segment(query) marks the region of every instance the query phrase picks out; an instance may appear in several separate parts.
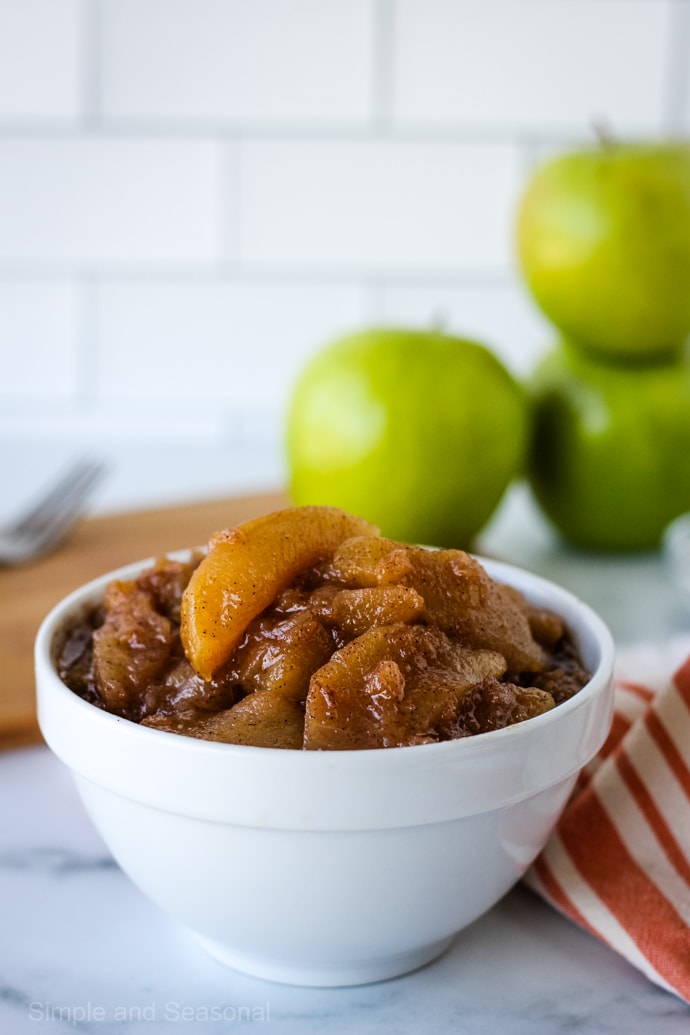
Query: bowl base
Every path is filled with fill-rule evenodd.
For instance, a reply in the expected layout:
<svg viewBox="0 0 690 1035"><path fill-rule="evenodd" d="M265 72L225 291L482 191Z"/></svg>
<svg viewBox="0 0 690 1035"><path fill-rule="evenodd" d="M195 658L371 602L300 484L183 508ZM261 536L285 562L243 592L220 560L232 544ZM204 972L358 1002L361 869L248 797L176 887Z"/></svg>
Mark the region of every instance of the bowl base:
<svg viewBox="0 0 690 1035"><path fill-rule="evenodd" d="M314 987L339 987L369 984L394 978L418 969L442 954L453 941L454 936L448 937L415 950L376 958L329 963L321 961L292 961L248 954L230 949L217 942L195 934L196 938L210 955L225 965L250 976L284 984Z"/></svg>

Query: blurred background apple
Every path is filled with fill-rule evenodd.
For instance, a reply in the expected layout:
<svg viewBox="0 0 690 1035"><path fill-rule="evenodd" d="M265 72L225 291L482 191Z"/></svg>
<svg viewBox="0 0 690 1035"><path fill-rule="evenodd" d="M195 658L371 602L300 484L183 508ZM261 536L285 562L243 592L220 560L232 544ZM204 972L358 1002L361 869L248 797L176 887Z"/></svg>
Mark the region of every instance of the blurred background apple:
<svg viewBox="0 0 690 1035"><path fill-rule="evenodd" d="M647 366L616 366L593 359L565 342L548 354L536 371L532 382L534 425L529 477L538 501L555 526L575 545L600 550L639 550L656 548L666 527L672 519L690 507L690 362L684 358Z"/></svg>
<svg viewBox="0 0 690 1035"><path fill-rule="evenodd" d="M678 143L603 143L599 146L567 152L543 164L532 177L523 196L518 217L518 255L527 285L551 322L584 348L615 358L634 361L679 352L690 331L690 145Z"/></svg>
<svg viewBox="0 0 690 1035"><path fill-rule="evenodd" d="M523 389L485 346L433 331L426 332L397 329L373 329L341 339L319 352L302 371L290 403L287 436L291 495L296 504L331 504L367 517L389 537L426 544L467 547L494 512L510 482L523 472L528 431L528 415Z"/></svg>

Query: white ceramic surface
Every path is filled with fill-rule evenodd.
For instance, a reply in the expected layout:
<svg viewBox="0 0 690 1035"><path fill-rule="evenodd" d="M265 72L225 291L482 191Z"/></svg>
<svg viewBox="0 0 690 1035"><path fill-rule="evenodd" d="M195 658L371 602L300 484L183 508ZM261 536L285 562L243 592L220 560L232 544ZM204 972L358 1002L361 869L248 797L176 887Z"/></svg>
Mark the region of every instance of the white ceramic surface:
<svg viewBox="0 0 690 1035"><path fill-rule="evenodd" d="M50 649L57 631L86 605L99 599L110 577L131 577L143 565L133 565L95 581L66 598L45 618L35 643L39 722L48 745L73 772L84 803L117 861L134 882L155 902L194 932L212 954L245 973L294 984L341 985L373 982L414 969L441 953L456 933L493 905L521 876L542 847L568 797L579 769L599 750L609 728L612 703L613 644L605 625L586 605L549 582L510 566L484 561L490 574L519 588L534 602L560 611L570 626L593 678L574 698L548 713L509 729L449 743L361 752L292 752L208 743L142 727L94 708L67 689L56 675Z"/></svg>

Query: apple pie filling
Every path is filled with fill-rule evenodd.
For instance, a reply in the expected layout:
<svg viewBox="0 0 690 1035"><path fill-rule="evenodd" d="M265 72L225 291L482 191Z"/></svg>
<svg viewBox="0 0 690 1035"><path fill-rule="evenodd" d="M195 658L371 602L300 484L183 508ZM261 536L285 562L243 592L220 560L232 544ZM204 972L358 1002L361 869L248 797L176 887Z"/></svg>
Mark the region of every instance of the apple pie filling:
<svg viewBox="0 0 690 1035"><path fill-rule="evenodd" d="M285 510L213 536L207 553L194 553L186 562L164 557L130 581L111 581L101 604L69 630L59 650L58 669L67 686L92 704L129 720L164 731L233 744L313 750L387 748L455 739L498 729L542 714L578 692L589 677L562 617L529 604L518 591L491 578L477 559L458 549L431 550L385 539L369 524L332 508L306 507Z"/></svg>

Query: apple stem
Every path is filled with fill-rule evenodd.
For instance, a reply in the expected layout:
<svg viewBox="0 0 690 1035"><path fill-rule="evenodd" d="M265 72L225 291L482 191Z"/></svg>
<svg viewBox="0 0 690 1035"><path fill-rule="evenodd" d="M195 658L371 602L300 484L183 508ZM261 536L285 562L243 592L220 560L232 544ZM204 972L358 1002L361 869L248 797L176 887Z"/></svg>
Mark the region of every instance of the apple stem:
<svg viewBox="0 0 690 1035"><path fill-rule="evenodd" d="M614 134L608 124L601 120L594 120L591 124L592 131L599 146L603 149L609 149L614 146L616 139Z"/></svg>
<svg viewBox="0 0 690 1035"><path fill-rule="evenodd" d="M442 310L436 310L432 315L430 323L430 328L431 332L442 336L446 334L448 327L448 317L446 312Z"/></svg>

